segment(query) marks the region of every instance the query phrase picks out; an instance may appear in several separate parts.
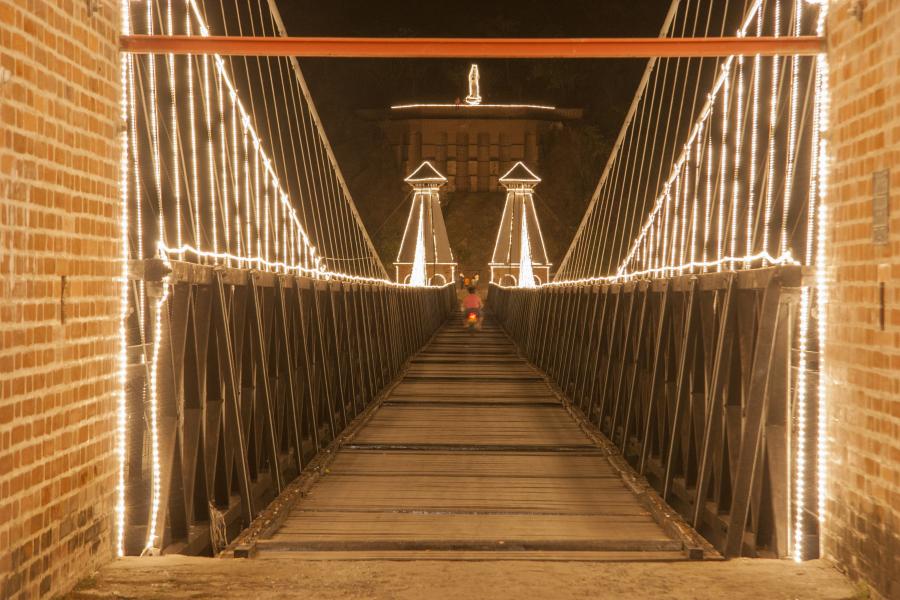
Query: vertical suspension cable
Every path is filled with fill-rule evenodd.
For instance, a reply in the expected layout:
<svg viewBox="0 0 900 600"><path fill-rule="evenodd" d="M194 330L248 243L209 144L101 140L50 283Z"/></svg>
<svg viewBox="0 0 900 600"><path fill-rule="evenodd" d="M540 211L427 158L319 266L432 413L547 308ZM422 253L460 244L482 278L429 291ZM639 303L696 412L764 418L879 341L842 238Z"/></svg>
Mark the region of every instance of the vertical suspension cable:
<svg viewBox="0 0 900 600"><path fill-rule="evenodd" d="M749 256L753 254L753 230L755 203L755 196L757 192L757 176L758 136L760 104L760 84L761 54L755 54L753 62L753 72L751 84L752 103L751 144L749 172L748 197L745 229L745 259L744 264L745 268L750 268ZM762 8L756 14L756 34L758 38L762 35Z"/></svg>
<svg viewBox="0 0 900 600"><path fill-rule="evenodd" d="M795 160L795 155L797 144L797 119L799 88L799 56L795 53L791 59L790 89L789 96L789 121L787 157L780 236L779 241L779 254L782 255L788 251L788 237L787 230L790 211L794 180ZM800 36L803 16L803 1L793 1L793 36Z"/></svg>
<svg viewBox="0 0 900 600"><path fill-rule="evenodd" d="M720 154L720 191L718 197L717 240L717 272L723 270L724 241L725 209L727 202L728 130L730 102L729 96L731 75L730 70L731 61L725 68L725 73L722 91L721 147Z"/></svg>
<svg viewBox="0 0 900 600"><path fill-rule="evenodd" d="M768 173L766 191L766 198L764 215L762 252L768 253L775 184L775 166L776 154L775 137L777 125L778 107L779 72L780 56L772 56L769 109L769 126L767 158L768 164ZM780 37L780 17L781 7L780 0L774 0L774 37ZM763 257L763 265L769 264L765 257Z"/></svg>

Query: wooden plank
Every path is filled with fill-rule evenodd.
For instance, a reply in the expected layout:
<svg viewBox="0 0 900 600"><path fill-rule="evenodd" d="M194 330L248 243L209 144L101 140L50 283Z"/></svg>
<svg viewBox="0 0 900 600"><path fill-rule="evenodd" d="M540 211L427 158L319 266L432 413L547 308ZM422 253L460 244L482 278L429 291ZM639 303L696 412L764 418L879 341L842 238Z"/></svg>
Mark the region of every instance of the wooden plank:
<svg viewBox="0 0 900 600"><path fill-rule="evenodd" d="M496 547L489 550L454 550L428 553L427 560L474 562L487 561L529 561L552 562L659 562L684 561L685 556L684 551L576 551L554 550L503 550ZM392 550L346 551L288 551L271 548L263 541L258 555L268 559L315 561L415 561L424 559L421 551Z"/></svg>
<svg viewBox="0 0 900 600"><path fill-rule="evenodd" d="M511 452L505 453L482 453L459 451L453 453L435 452L422 452L392 453L342 450L331 464L330 471L344 475L415 475L434 474L443 475L461 472L473 477L483 477L501 474L511 477L547 477L558 476L595 478L600 477L618 477L617 472L601 454L595 453L571 454L554 452L534 453Z"/></svg>
<svg viewBox="0 0 900 600"><path fill-rule="evenodd" d="M293 514L271 539L288 547L311 549L474 549L502 545L537 548L600 550L676 550L681 548L681 543L672 539L649 517L600 517L596 515L534 515L530 516L494 514L425 514L382 512L323 512Z"/></svg>
<svg viewBox="0 0 900 600"><path fill-rule="evenodd" d="M518 556L538 552L594 553L596 560L623 560L624 553L662 552L661 559L681 557L682 542L668 534L612 465L568 413L537 371L513 353L515 348L503 333L471 334L448 325L411 364L402 381L337 454L324 473L269 538L260 541L263 557L286 551L292 556L349 556L391 553L406 557L435 553L512 552ZM495 363L493 353L505 359Z"/></svg>

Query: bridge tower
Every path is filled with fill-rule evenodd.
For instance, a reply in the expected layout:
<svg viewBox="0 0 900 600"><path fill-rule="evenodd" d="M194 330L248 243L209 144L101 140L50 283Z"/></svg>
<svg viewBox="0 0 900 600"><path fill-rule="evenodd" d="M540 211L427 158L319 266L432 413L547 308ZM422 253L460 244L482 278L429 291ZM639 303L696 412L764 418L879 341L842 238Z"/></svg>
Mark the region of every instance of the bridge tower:
<svg viewBox="0 0 900 600"><path fill-rule="evenodd" d="M415 285L441 285L455 280L456 263L451 251L440 204L439 190L448 180L428 161L424 161L404 180L413 187L413 197L407 222L395 266L396 280L401 283L411 283Z"/></svg>
<svg viewBox="0 0 900 600"><path fill-rule="evenodd" d="M490 265L491 269L491 282L503 286L531 287L549 281L550 264L548 260L540 227L534 207L533 196L534 187L542 180L520 161L498 180L507 190L506 201Z"/></svg>

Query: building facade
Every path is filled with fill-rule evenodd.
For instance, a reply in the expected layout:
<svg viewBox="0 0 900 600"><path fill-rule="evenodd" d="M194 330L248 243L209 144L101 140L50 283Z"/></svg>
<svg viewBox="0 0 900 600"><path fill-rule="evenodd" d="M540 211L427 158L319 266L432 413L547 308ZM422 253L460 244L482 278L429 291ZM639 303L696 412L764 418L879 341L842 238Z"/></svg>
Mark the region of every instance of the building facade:
<svg viewBox="0 0 900 600"><path fill-rule="evenodd" d="M476 65L471 66L468 77L468 94L465 99L449 103L415 103L394 105L388 110L362 110L360 116L379 122L387 137L398 164L409 173L423 161L428 161L447 176L447 191L495 192L504 190L498 178L518 161L523 161L536 169L540 163L540 138L551 128L560 127L563 121L581 119L582 110L532 104L495 104L482 102L479 73Z"/></svg>

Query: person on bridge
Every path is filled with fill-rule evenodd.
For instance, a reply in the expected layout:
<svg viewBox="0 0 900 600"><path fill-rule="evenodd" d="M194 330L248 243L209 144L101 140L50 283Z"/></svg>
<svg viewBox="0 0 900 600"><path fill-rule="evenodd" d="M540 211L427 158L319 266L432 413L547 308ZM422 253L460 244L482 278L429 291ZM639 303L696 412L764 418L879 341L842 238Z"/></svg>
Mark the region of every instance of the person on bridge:
<svg viewBox="0 0 900 600"><path fill-rule="evenodd" d="M476 328L480 330L481 328L483 317L482 311L483 307L483 303L480 297L475 293L476 291L475 287L470 286L467 290L469 294L462 300L464 317L471 312L475 312L477 316L478 320Z"/></svg>

